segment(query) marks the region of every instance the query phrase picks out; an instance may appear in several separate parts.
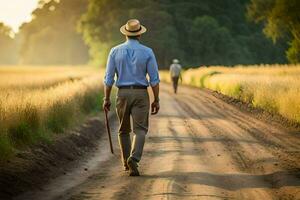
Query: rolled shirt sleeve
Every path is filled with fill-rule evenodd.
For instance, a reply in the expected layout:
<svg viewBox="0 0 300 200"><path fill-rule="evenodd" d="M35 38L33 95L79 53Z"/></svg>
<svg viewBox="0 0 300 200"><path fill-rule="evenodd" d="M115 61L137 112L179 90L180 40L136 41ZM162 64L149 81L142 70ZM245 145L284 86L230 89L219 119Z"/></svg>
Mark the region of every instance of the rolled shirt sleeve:
<svg viewBox="0 0 300 200"><path fill-rule="evenodd" d="M150 80L150 85L153 86L157 85L160 82L159 75L158 67L156 59L154 54L152 50L150 52L150 56L148 61L147 64L147 72L149 76Z"/></svg>
<svg viewBox="0 0 300 200"><path fill-rule="evenodd" d="M114 80L116 69L116 67L114 63L113 56L113 48L110 52L107 60L106 71L104 79L104 84L108 86L112 86L114 84L115 80Z"/></svg>

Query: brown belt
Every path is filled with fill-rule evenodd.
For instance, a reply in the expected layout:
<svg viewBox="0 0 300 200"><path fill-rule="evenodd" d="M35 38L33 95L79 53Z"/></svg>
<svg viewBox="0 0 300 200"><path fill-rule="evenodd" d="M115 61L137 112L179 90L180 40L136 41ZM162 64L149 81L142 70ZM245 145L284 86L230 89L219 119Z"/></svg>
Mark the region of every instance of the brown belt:
<svg viewBox="0 0 300 200"><path fill-rule="evenodd" d="M122 89L147 89L147 86L140 86L136 85L133 85L129 86L120 86L117 88Z"/></svg>

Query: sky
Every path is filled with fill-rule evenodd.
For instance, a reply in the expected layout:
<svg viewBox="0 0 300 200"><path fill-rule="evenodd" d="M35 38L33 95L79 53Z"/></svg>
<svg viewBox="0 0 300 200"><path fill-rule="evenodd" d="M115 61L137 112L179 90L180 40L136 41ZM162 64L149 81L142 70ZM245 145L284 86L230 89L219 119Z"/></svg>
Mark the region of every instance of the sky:
<svg viewBox="0 0 300 200"><path fill-rule="evenodd" d="M38 0L0 0L0 21L9 26L15 31L13 32L17 32L19 27L23 22L27 22L31 20L31 12L36 8L38 4Z"/></svg>

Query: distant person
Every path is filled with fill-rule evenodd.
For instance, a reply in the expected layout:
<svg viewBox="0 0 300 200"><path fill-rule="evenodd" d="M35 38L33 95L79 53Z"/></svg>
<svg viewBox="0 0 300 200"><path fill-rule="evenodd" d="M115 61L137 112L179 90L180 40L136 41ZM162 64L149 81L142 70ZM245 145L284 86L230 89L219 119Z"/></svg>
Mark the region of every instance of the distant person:
<svg viewBox="0 0 300 200"><path fill-rule="evenodd" d="M179 65L179 60L177 59L173 59L173 63L170 66L170 71L171 79L173 86L174 92L176 95L177 91L178 85L178 80L181 79L181 70L182 68L180 64Z"/></svg>
<svg viewBox="0 0 300 200"><path fill-rule="evenodd" d="M103 109L110 110L111 103L110 98L111 91L115 75L117 75L116 85L118 89L116 104L117 115L120 123L119 130L119 142L121 150L124 169L129 171L129 176L139 176L138 163L141 159L146 135L148 131L149 111L149 98L147 88L150 84L154 95L154 100L151 106L151 114L157 114L160 108L159 101L159 75L157 63L153 51L149 48L141 44L139 40L142 34L146 32L146 28L136 19L132 19L120 28L121 33L126 36L127 41L111 49L107 63L104 84L105 82L105 94L103 106ZM134 135L131 143L130 134L132 128L133 128ZM150 78L149 83L146 77L147 73ZM132 118L132 127L131 126L131 116Z"/></svg>

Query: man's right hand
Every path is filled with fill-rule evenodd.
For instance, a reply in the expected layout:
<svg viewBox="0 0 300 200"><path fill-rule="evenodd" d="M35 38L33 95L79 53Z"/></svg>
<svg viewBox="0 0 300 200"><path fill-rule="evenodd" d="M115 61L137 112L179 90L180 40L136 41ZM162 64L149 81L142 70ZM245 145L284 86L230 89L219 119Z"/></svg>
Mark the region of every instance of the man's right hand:
<svg viewBox="0 0 300 200"><path fill-rule="evenodd" d="M108 111L110 111L111 101L108 99L104 99L103 102L103 110Z"/></svg>

